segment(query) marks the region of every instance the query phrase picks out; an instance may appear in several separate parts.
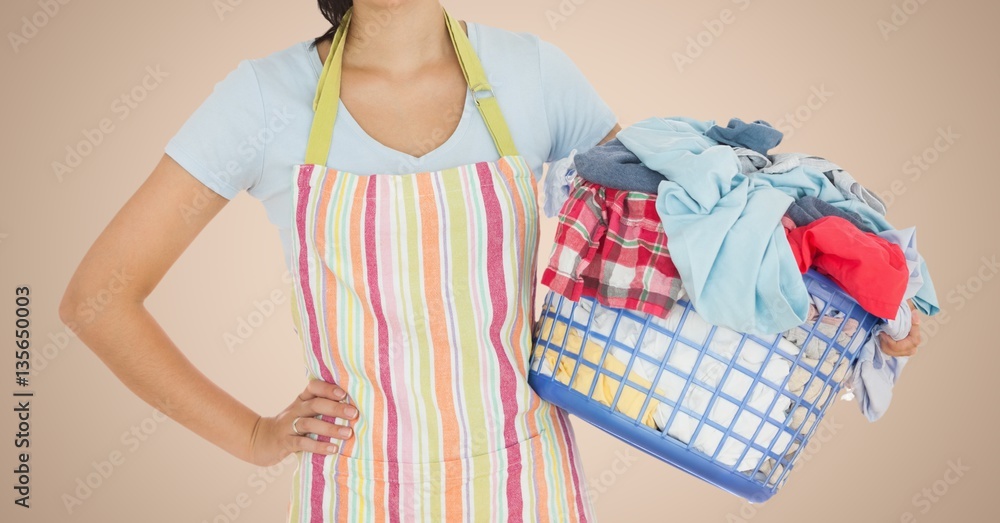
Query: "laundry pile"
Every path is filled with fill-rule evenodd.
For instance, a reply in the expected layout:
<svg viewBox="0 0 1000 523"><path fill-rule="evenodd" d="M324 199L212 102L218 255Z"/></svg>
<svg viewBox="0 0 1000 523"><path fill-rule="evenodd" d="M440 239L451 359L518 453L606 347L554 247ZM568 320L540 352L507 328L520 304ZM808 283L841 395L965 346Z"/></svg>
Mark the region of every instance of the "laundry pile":
<svg viewBox="0 0 1000 523"><path fill-rule="evenodd" d="M872 422L884 414L905 361L880 352L879 331L899 341L910 332L910 300L923 314L937 314L938 301L926 264L917 249L915 228L896 230L885 220L886 205L842 168L824 158L803 154L770 154L783 136L766 122L732 119L726 127L684 117L655 117L623 129L613 140L553 164L547 174L545 212L558 218L554 248L540 281L558 295L537 330L553 350L535 352L536 369L653 429L661 431L737 470L769 471L779 464L773 459L797 451L796 433L808 433L833 389L843 383L852 390L864 415ZM827 276L868 313L882 319L871 332L859 328L858 319L809 293L803 274L811 270ZM853 366L845 353L859 355Z"/></svg>
<svg viewBox="0 0 1000 523"><path fill-rule="evenodd" d="M764 457L763 448L776 457L792 454L798 447L792 443L794 432L808 433L816 419L816 411L825 402L834 387L829 383L842 381L848 369L847 359L837 350L826 351L827 344L814 336L803 353L800 339L775 335L743 339L742 333L709 324L693 310L686 310L682 297L665 318L609 308L586 296L576 303L565 298L540 324L540 332L550 350L536 344L535 370L556 379L597 402L609 406L655 430L663 430L683 443L695 442L691 446L722 464L743 472L756 469ZM857 334L857 322L852 332L849 325L840 330L838 342L855 354L865 337ZM831 313L822 324L838 331L837 318ZM765 475L774 465L774 458L767 458L760 467ZM780 389L800 398L798 407L789 394L780 394ZM707 415L707 421L695 437L701 419ZM628 381L619 394L620 376ZM750 448L732 434L754 443ZM720 390L718 399L712 404L714 392ZM682 406L675 415L671 405ZM560 358L558 349L565 347L564 356ZM732 424L731 436L723 438ZM690 375L692 384L684 389ZM776 342L777 350L770 356Z"/></svg>

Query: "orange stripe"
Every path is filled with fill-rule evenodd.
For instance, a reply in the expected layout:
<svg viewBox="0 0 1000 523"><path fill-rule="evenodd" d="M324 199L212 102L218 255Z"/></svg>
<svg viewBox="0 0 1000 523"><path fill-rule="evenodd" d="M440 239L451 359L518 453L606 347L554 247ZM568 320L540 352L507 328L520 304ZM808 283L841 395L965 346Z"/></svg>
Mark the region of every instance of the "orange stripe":
<svg viewBox="0 0 1000 523"><path fill-rule="evenodd" d="M364 249L360 226L351 226L350 231L350 240L355 289L366 289L364 270L366 253ZM373 412L368 414L370 433L369 441L384 442L385 405L382 396L376 393L373 399ZM350 224L361 224L366 203L364 185L368 178L360 178L353 195L353 201L350 207L351 215L348 219ZM357 296L362 303L361 310L366 312L363 317L364 334L362 342L368 343L375 339L373 320L367 312L371 310L371 304L367 301L365 292L359 292ZM375 354L373 350L364 350L363 370L370 383L377 384ZM380 444L372 445L374 477L384 477L384 449ZM376 520L386 520L385 505L385 490L375 488L373 507L369 507L375 511ZM338 513L338 521L347 521L347 512ZM358 488L365 478L351 478L359 482ZM367 413L362 412L358 415L363 417Z"/></svg>
<svg viewBox="0 0 1000 523"><path fill-rule="evenodd" d="M533 438L531 452L531 456L533 460L534 480L533 484L536 492L535 505L538 509L537 511L540 516L539 523L546 523L550 522L548 509L549 495L545 468L548 463L548 459L542 446L543 435L542 437ZM530 419L533 424L534 415Z"/></svg>
<svg viewBox="0 0 1000 523"><path fill-rule="evenodd" d="M520 195L513 169L506 159L501 159L496 165L499 171L503 174L511 194L511 200L516 208L515 216L524 218L517 221L514 242L525 247L522 255L526 255L528 251L536 251L525 244L526 238L526 226L528 221L534 222L537 237L538 219L532 219L526 212L524 202ZM526 421L526 430L531 434L538 433L537 417L534 415L541 406L540 399L536 394L530 394L530 403L526 405L523 417ZM519 346L514 348L514 356L517 362L517 368L527 372L529 366L525 359L525 354L530 353L531 347L526 350ZM519 332L525 321L524 316L519 315L515 323L513 332ZM542 481L537 482L539 490L545 489L544 476ZM529 287L525 287L519 291L530 296L531 292ZM532 304L528 304L524 312L529 315L533 309ZM535 268L526 265L521 269L527 272ZM535 282L532 274L528 286ZM527 319L533 322L534 318ZM534 179L529 170L529 175Z"/></svg>
<svg viewBox="0 0 1000 523"><path fill-rule="evenodd" d="M318 255L323 256L326 250L328 214L332 207L329 203L332 199L337 171L330 169L325 175L316 211L316 230L314 235ZM350 374L346 369L338 345L336 306L326 306L325 311L325 324L328 330L326 338L330 348L330 356L337 369L338 385L349 391ZM346 483L350 479L342 477L330 477L329 482L335 490L332 499L336 500L338 521L346 517L351 490ZM337 295L337 278L324 260L320 260L322 269L321 284L324 290L324 299L327 304L336 303ZM340 442L340 455L351 456L354 443L354 438ZM342 467L346 465L348 460L337 457L332 471L325 471L331 476L339 472Z"/></svg>
<svg viewBox="0 0 1000 523"><path fill-rule="evenodd" d="M516 209L513 217L517 222L514 242L522 247L522 270L526 273L534 269L526 258L530 251L533 256L535 249L526 244L528 222L532 222L537 230L538 220L527 213L512 167L505 159L497 163L497 168L503 173L511 192L511 199ZM536 438L528 455L535 457L534 469L535 479L532 485L526 485L521 488L534 488L536 496L535 505L544 507L548 499L547 484L542 464L547 461L541 449L540 438ZM529 394L529 404L524 406L525 412L522 419L526 420L526 430L531 434L537 434L539 430L535 413L541 406L540 399L534 394ZM529 366L525 358L532 348L518 345L514 351L518 369L528 372ZM530 300L531 291L530 286L534 281L533 275L526 274L521 277L529 280L519 291L522 295L519 299ZM520 333L525 321L534 321L534 318L525 318L520 314L515 322L513 332ZM548 521L547 510L538 510L542 521ZM525 314L531 314L533 308L531 303L522 309ZM525 327L530 330L531 326Z"/></svg>
<svg viewBox="0 0 1000 523"><path fill-rule="evenodd" d="M421 261L424 271L424 294L428 310L427 318L444 317L445 308L441 294L441 270L440 249L438 243L440 225L438 221L437 196L418 198L421 216L422 257ZM450 352L445 353L435 353L434 364L436 398L441 422L443 445L442 456L459 448L460 442L459 435L461 430L458 424L454 397L451 389L453 382L453 368ZM451 483L455 481L451 474L445 474L443 478L445 521L454 521L463 519L463 507L461 489L452 487ZM430 331L433 347L450 348L446 329L432 329ZM420 195L433 195L432 177L422 176L417 178L417 189Z"/></svg>
<svg viewBox="0 0 1000 523"><path fill-rule="evenodd" d="M564 438L565 433L558 417L557 407L553 405L549 408L551 431L553 429L559 454L564 458L560 460L563 470L562 475L563 480L569 487L577 487L572 483L573 477L573 472L570 467L569 448ZM579 516L576 512L576 500L574 496L575 488L570 488L564 493L566 497L564 501L575 518L571 520L576 521ZM582 474L582 468L578 468L578 472Z"/></svg>
<svg viewBox="0 0 1000 523"><path fill-rule="evenodd" d="M335 374L341 382L337 384L346 389L349 384L350 375L347 371L341 355L336 346L338 325L336 311L336 307L327 307L325 312L324 321L327 331L325 338L332 348L330 357L335 370ZM326 251L326 238L328 218L330 207L329 202L331 198L333 183L324 183L320 192L315 224L316 230L314 236L318 252L312 254L320 256ZM337 281L325 262L321 258L320 263L323 269L319 277L321 286L324 290L324 299L326 303L335 303L338 290L336 283ZM334 176L328 170L326 176ZM346 451L347 445L343 445Z"/></svg>

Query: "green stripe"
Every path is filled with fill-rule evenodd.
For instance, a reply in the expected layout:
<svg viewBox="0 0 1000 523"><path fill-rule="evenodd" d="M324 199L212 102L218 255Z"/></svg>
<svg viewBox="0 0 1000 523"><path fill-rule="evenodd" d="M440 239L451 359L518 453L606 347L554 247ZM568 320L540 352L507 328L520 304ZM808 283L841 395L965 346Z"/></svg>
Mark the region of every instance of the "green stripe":
<svg viewBox="0 0 1000 523"><path fill-rule="evenodd" d="M424 233L419 204L423 195L418 196L415 178L410 184L406 184L404 195L406 199L404 209L408 227L406 237L409 246L407 266L411 268L409 277L411 302L421 308L425 320L416 330L416 342L418 347L435 347L428 335L428 314L426 297L428 290L425 286L426 281L424 277L425 269L421 253ZM424 378L429 386L420 386L422 404L417 412L422 412L425 419L417 427L427 427L426 448L422 448L421 456L425 456L427 461L437 462L443 460L442 452L449 449L443 449L441 421L438 415L438 399L436 393L436 381L435 350L420 350L420 369L426 372ZM443 500L441 495L430 496L430 514L441 514L443 510ZM431 485L443 489L443 485Z"/></svg>
<svg viewBox="0 0 1000 523"><path fill-rule="evenodd" d="M359 362L354 358L356 351L342 350L341 354L346 371L351 373L357 384L354 388L357 393L353 398L361 414L369 413L369 422L363 425L363 430L352 437L364 442L372 431L372 424L375 420L370 416L374 411L374 398L367 394L366 378L362 370L363 362ZM363 336L364 314L355 312L364 310L360 307L360 298L353 298L353 304L348 305L347 300L351 298L350 292L336 292L338 313L342 313L343 317L338 317L339 329L345 347L353 347ZM335 228L341 241L329 244L345 251L337 253L334 257L337 270L335 274L340 275L348 285L353 285L352 253L350 239L350 220L336 219L339 228L329 227L330 235ZM353 196L358 189L357 178L338 172L333 189L331 202L337 202L332 206L331 213L336 216L346 213L349 217L353 210ZM341 499L339 503L348 503L348 518L353 521L362 521L364 506ZM352 488L360 490L371 499L374 495L374 485L357 478ZM371 449L355 441L356 456L370 460L372 456ZM374 472L373 467L369 465L370 461L364 461L364 476L371 476ZM329 516L335 519L335 513Z"/></svg>
<svg viewBox="0 0 1000 523"><path fill-rule="evenodd" d="M484 358L488 362L480 372L485 372L488 378L484 378L487 384L486 391L499 390L500 385L497 361L489 337L489 320L498 313L492 309L492 296L489 289L488 277L481 277L475 282L480 290L477 295L482 314L478 322L483 341ZM474 216L473 222L477 237L475 244L475 267L482 271L480 275L486 275L488 244L489 239L486 235L486 220L484 202L485 197L476 166L470 166L468 177ZM498 519L502 521L508 520L505 503L495 504L491 501L498 493L502 497L506 491L506 482L500 482L489 487L485 486L503 475L490 475L490 482L478 482L474 497L476 506L494 506ZM499 394L493 394L484 400L490 403L482 408L498 414L501 421L501 427L489 427L491 434L497 436L498 449L492 449L501 469L506 469L508 464L506 452L495 452L504 447L503 432L503 409ZM501 428L498 434L495 428Z"/></svg>
<svg viewBox="0 0 1000 523"><path fill-rule="evenodd" d="M487 380L486 387L495 386L495 380L489 380L483 371L492 368L488 360L483 361L478 350L462 350L468 347L481 347L479 338L484 318L474 315L473 286L477 284L482 287L482 277L474 282L470 270L470 264L482 264L481 248L477 237L475 245L471 244L468 237L470 225L475 231L480 228L482 212L478 205L472 204L473 211L470 216L465 209L465 198L449 195L445 199L449 212L449 230L447 236L450 241L448 252L453 273L451 282L469 282L469 290L456 289L456 322L460 343L458 349L462 354L462 379L465 403L459 406L467 417L468 434L471 438L471 455L483 454L490 450L486 424L485 410L482 404L481 380ZM473 482L472 505L468 510L475 510L490 506L490 492L477 487L484 482ZM475 171L463 169L451 174L469 179L475 176ZM475 184L467 183L470 193L469 202L476 202ZM473 465L468 473L473 476L478 472Z"/></svg>

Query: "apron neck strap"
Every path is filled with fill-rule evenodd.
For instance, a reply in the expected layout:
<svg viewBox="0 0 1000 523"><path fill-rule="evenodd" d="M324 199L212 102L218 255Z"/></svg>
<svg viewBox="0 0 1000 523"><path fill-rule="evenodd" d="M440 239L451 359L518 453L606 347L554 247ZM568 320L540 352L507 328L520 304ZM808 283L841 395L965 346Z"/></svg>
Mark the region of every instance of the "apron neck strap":
<svg viewBox="0 0 1000 523"><path fill-rule="evenodd" d="M328 158L340 97L341 77L341 68L347 29L353 12L353 5L346 12L332 40L331 49L326 58L319 80L313 103L314 115L306 152L306 165L325 165ZM455 49L464 75L477 107L483 118L501 157L518 153L492 89L488 82L481 64L459 22L453 18L442 8L451 40Z"/></svg>

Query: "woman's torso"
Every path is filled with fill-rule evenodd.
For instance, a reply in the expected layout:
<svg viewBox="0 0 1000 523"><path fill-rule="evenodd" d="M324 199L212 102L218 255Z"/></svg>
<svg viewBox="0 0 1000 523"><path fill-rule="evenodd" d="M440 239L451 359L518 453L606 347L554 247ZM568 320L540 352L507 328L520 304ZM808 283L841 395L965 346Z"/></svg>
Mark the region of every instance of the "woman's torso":
<svg viewBox="0 0 1000 523"><path fill-rule="evenodd" d="M236 167L223 175L235 179L257 175L249 184L248 193L263 203L269 220L278 230L287 266L290 267L291 179L287 166L301 163L312 120L312 103L322 66L320 54L309 39L259 59L249 60L258 84L261 109L254 109L254 114L263 112L263 122L238 122L248 130L233 138ZM553 139L545 119L546 112L539 61L539 39L530 33L518 33L468 21L468 36L487 73L507 122L523 156L537 178L541 177L543 164L553 152ZM337 132L330 149L331 164L349 172L398 174L439 170L454 166L499 158L498 153L472 99L468 94L460 114L450 116L459 121L450 135L419 158L382 144L364 131L342 102L339 108L335 125ZM198 141L190 133L178 144L198 159L213 156L221 144L218 138ZM177 150L177 159L184 166L184 151ZM600 123L591 135L597 136L606 124Z"/></svg>
<svg viewBox="0 0 1000 523"><path fill-rule="evenodd" d="M293 233L295 286L294 315L310 376L339 384L362 414L351 422L354 436L342 444L337 456L303 455L295 477L288 520L444 521L524 521L546 516L560 520L586 520L588 509L572 432L562 413L533 393L526 380L534 320L534 289L539 231L536 178L518 151L505 119L488 97L475 113L488 125L496 153L434 171L412 171L401 175L347 170L329 154L330 132L342 93L340 49L328 61L305 161L293 169L295 214ZM457 22L445 15L469 85L491 93L486 75ZM337 37L349 24L347 17Z"/></svg>

